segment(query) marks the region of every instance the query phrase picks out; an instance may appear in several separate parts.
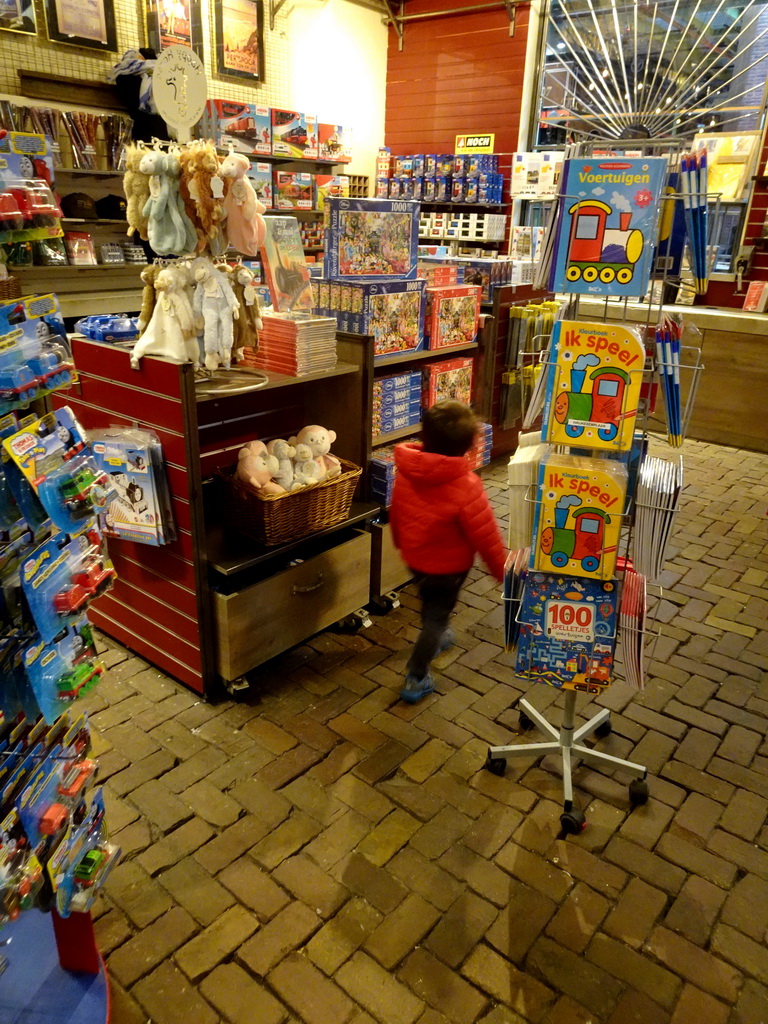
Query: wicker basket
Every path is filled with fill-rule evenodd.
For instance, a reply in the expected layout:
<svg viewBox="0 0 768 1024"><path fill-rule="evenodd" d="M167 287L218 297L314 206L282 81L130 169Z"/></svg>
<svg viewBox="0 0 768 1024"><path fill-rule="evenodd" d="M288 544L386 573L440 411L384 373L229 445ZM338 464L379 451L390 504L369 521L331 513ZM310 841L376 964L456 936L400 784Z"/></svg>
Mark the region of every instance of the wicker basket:
<svg viewBox="0 0 768 1024"><path fill-rule="evenodd" d="M4 278L0 278L0 301L10 300L15 299L20 297L22 293L21 284L18 278L11 275Z"/></svg>
<svg viewBox="0 0 768 1024"><path fill-rule="evenodd" d="M253 489L235 478L231 470L220 474L228 493L224 505L224 517L229 527L268 546L290 542L343 521L348 515L355 489L363 469L340 459L342 473L333 479L292 493L262 497Z"/></svg>

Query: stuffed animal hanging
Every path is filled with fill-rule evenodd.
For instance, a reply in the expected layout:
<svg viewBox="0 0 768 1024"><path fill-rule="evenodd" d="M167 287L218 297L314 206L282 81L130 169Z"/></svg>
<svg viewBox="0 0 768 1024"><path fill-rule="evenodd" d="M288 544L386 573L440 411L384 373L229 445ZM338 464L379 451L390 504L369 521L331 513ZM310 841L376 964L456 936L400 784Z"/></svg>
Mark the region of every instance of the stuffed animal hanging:
<svg viewBox="0 0 768 1024"><path fill-rule="evenodd" d="M142 295L142 303L140 313L138 319L138 325L139 335L142 335L146 329L154 310L156 301L155 280L160 269L156 264L150 264L141 271L141 278L144 283Z"/></svg>
<svg viewBox="0 0 768 1024"><path fill-rule="evenodd" d="M254 353L258 351L258 331L262 329L263 325L260 314L258 298L254 284L254 274L250 269L241 264L236 264L232 271L230 280L238 303L239 315L234 324L234 348L239 352L243 349L249 349Z"/></svg>
<svg viewBox="0 0 768 1024"><path fill-rule="evenodd" d="M187 182L188 190L196 209L198 222L204 237L214 253L223 252L226 248L226 240L224 236L224 225L225 213L223 205L224 183L219 173L219 161L215 149L211 143L192 143L191 151L192 155L187 165L190 173Z"/></svg>
<svg viewBox="0 0 768 1024"><path fill-rule="evenodd" d="M207 236L203 230L198 217L196 205L190 192L190 185L194 169L194 162L195 152L190 144L182 148L178 155L181 167L181 175L179 179L179 191L186 214L195 228L197 239L195 251L202 254L208 241Z"/></svg>
<svg viewBox="0 0 768 1024"><path fill-rule="evenodd" d="M200 258L194 265L194 278L196 282L193 306L198 330L202 330L205 356L205 365L207 369L214 370L221 366L230 367L234 337L233 320L238 318L239 312L237 300L225 273L217 269L208 260Z"/></svg>
<svg viewBox="0 0 768 1024"><path fill-rule="evenodd" d="M134 369L139 368L139 359L146 354L163 357L178 363L192 362L197 369L199 362L199 347L194 317L188 294L188 273L184 267L171 267L160 268L155 278L156 304L147 328L134 347L131 357L131 364Z"/></svg>
<svg viewBox="0 0 768 1024"><path fill-rule="evenodd" d="M139 170L144 151L143 147L131 143L125 150L126 169L123 181L124 192L127 204L126 217L128 223L127 236L137 231L142 239L147 240L148 223L143 211L150 194L149 176Z"/></svg>
<svg viewBox="0 0 768 1024"><path fill-rule="evenodd" d="M169 188L168 204L171 212L171 217L178 233L178 237L181 241L181 248L175 251L179 253L194 253L198 245L198 233L195 229L195 225L186 215L179 188L179 180L181 176L181 165L178 158L178 150L171 150L168 155L166 172L168 176Z"/></svg>
<svg viewBox="0 0 768 1024"><path fill-rule="evenodd" d="M143 208L143 214L148 220L148 241L154 251L161 255L178 253L177 244L180 240L171 216L169 201L170 195L169 181L166 174L167 164L166 154L156 149L145 152L141 159L139 167L140 171L149 177L149 196Z"/></svg>
<svg viewBox="0 0 768 1024"><path fill-rule="evenodd" d="M221 165L220 173L223 178L229 179L231 183L224 200L224 208L227 220L227 232L230 245L244 255L257 256L264 241L266 231L263 214L267 208L259 201L253 186L246 175L251 163L245 155L230 152Z"/></svg>

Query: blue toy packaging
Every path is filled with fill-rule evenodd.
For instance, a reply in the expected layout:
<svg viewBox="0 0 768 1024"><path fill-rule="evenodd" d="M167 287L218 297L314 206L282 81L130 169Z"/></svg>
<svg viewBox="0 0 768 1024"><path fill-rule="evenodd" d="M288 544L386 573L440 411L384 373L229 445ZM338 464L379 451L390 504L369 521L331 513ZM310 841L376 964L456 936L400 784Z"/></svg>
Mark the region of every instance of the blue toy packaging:
<svg viewBox="0 0 768 1024"><path fill-rule="evenodd" d="M74 366L58 299L53 295L43 295L13 301L0 306L0 416L58 388L68 386L73 380Z"/></svg>
<svg viewBox="0 0 768 1024"><path fill-rule="evenodd" d="M377 279L415 279L417 270L419 205L411 201L402 201L329 198L326 205L325 250L325 261L327 276L333 279L358 280L362 278Z"/></svg>
<svg viewBox="0 0 768 1024"><path fill-rule="evenodd" d="M385 177L377 177L376 182L376 193L375 198L380 199L385 199L389 197L389 178Z"/></svg>
<svg viewBox="0 0 768 1024"><path fill-rule="evenodd" d="M272 154L304 159L318 159L318 143L317 118L313 115L277 108L271 108L272 136Z"/></svg>
<svg viewBox="0 0 768 1024"><path fill-rule="evenodd" d="M51 725L70 707L75 700L95 687L104 671L103 663L97 657L91 629L85 616L80 616L74 623L61 629L54 640L30 644L24 652L24 666L38 706L46 722Z"/></svg>
<svg viewBox="0 0 768 1024"><path fill-rule="evenodd" d="M388 191L387 195L389 199L397 199L401 197L404 183L402 179L398 178L390 178L388 181Z"/></svg>
<svg viewBox="0 0 768 1024"><path fill-rule="evenodd" d="M453 174L454 160L454 154L441 154L436 157L436 175L449 177Z"/></svg>
<svg viewBox="0 0 768 1024"><path fill-rule="evenodd" d="M225 149L231 144L235 151L250 155L270 155L272 151L272 137L270 108L247 103L228 100L207 100L203 128L204 134L214 139L219 148Z"/></svg>
<svg viewBox="0 0 768 1024"><path fill-rule="evenodd" d="M448 202L451 198L452 190L451 175L438 175L435 179L435 195L434 200L437 202Z"/></svg>

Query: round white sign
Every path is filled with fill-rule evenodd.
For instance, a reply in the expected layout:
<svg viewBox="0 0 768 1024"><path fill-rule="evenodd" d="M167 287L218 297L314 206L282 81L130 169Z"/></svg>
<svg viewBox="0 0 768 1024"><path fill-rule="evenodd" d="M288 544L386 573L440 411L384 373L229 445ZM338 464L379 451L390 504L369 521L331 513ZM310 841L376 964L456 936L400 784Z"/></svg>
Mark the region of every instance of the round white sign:
<svg viewBox="0 0 768 1024"><path fill-rule="evenodd" d="M169 126L175 128L181 138L201 117L207 97L207 82L203 63L194 51L183 45L172 45L160 52L153 74L153 98L159 114Z"/></svg>

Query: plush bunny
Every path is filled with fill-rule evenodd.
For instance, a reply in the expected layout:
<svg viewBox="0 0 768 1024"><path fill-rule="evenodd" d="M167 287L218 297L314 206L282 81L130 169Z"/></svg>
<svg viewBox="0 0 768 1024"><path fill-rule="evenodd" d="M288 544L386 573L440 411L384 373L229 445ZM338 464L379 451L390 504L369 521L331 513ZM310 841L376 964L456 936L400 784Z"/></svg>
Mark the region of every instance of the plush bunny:
<svg viewBox="0 0 768 1024"><path fill-rule="evenodd" d="M301 487L308 486L321 482L325 479L325 471L315 459L310 447L305 444L296 444L293 462L294 478L294 484L298 483Z"/></svg>
<svg viewBox="0 0 768 1024"><path fill-rule="evenodd" d="M341 467L338 459L330 453L331 444L336 440L336 433L318 425L310 425L304 427L296 437L289 438L289 443L295 446L302 444L307 446L311 449L313 457L322 470L325 478L331 479L341 474Z"/></svg>
<svg viewBox="0 0 768 1024"><path fill-rule="evenodd" d="M169 182L169 207L171 218L177 231L177 235L181 243L181 248L175 251L179 253L195 253L198 239L195 227L185 211L184 204L180 191L181 164L178 151L170 151L167 156L167 167L166 172Z"/></svg>
<svg viewBox="0 0 768 1024"><path fill-rule="evenodd" d="M142 156L139 167L141 173L148 175L150 193L143 209L143 214L148 220L148 241L153 250L160 255L177 254L183 251L184 239L180 234L171 212L171 193L170 182L167 174L168 164L168 156L159 150L149 150Z"/></svg>
<svg viewBox="0 0 768 1024"><path fill-rule="evenodd" d="M144 152L143 148L131 143L125 150L126 168L123 181L123 186L127 204L126 215L128 225L126 234L131 236L136 230L142 239L147 240L148 221L143 212L146 203L150 194L149 177L139 169Z"/></svg>
<svg viewBox="0 0 768 1024"><path fill-rule="evenodd" d="M145 331L135 345L131 355L131 364L134 369L139 369L139 359L146 354L163 357L178 363L192 362L196 369L199 364L199 351L193 313L187 290L186 270L176 267L165 267L158 272L155 279L156 301L154 310Z"/></svg>
<svg viewBox="0 0 768 1024"><path fill-rule="evenodd" d="M217 269L207 259L199 259L194 266L194 278L197 283L195 288L193 309L196 316L198 329L202 329L206 369L214 370L221 366L230 368L234 337L233 320L239 318L239 312L237 300L225 273Z"/></svg>
<svg viewBox="0 0 768 1024"><path fill-rule="evenodd" d="M203 229L198 216L196 204L191 194L190 189L191 180L194 172L195 152L191 144L182 148L178 155L181 168L181 174L179 180L179 192L186 214L195 228L197 239L195 251L202 252L206 247L208 240L207 235Z"/></svg>
<svg viewBox="0 0 768 1024"><path fill-rule="evenodd" d="M242 154L230 152L221 165L220 173L223 178L230 179L231 184L224 199L224 208L227 220L227 231L230 244L239 252L246 255L257 256L264 241L266 230L263 215L266 208L258 199L252 184L246 176L247 172L250 168L250 161Z"/></svg>
<svg viewBox="0 0 768 1024"><path fill-rule="evenodd" d="M244 348L250 349L254 352L258 351L258 331L262 329L263 325L260 314L258 298L254 284L254 276L253 271L239 263L233 269L231 281L235 295L238 301L239 315L234 325L235 333L234 347L239 351Z"/></svg>
<svg viewBox="0 0 768 1024"><path fill-rule="evenodd" d="M139 335L143 334L152 316L155 306L156 299L155 282L156 277L160 268L154 264L150 264L141 271L141 278L144 283L142 295L142 303L138 321Z"/></svg>
<svg viewBox="0 0 768 1024"><path fill-rule="evenodd" d="M294 482L294 467L292 461L295 455L295 449L283 439L276 439L267 443L267 449L268 453L278 459L279 469L274 475L275 481L288 491L301 489L301 482Z"/></svg>
<svg viewBox="0 0 768 1024"><path fill-rule="evenodd" d="M280 494L285 493L285 489L272 478L279 472L279 463L277 458L269 453L266 446L260 441L252 441L249 445L241 449L238 455L238 462L235 477L257 490L263 496Z"/></svg>

